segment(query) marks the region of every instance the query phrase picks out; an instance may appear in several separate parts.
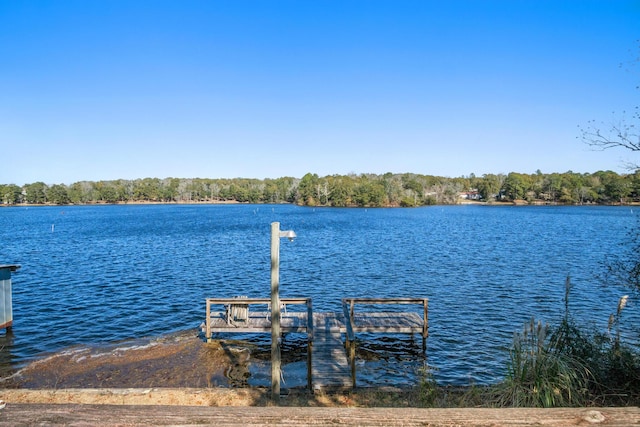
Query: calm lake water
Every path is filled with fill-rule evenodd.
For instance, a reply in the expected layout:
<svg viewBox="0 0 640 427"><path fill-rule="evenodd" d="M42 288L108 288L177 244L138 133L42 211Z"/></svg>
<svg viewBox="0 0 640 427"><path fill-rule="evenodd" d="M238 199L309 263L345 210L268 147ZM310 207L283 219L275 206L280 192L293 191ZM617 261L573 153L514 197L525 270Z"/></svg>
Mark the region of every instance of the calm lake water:
<svg viewBox="0 0 640 427"><path fill-rule="evenodd" d="M412 209L316 209L285 205L131 205L123 206L20 207L0 209L0 264L19 264L23 267L12 276L14 287L14 336L1 335L2 363L17 366L71 346L106 343L197 329L204 318L206 297L228 297L239 295L268 298L270 286L270 222L279 221L282 229L293 229L299 237L292 243L281 241L281 297L312 296L315 311L340 311L342 297L426 297L430 298L428 360L442 384L492 383L502 379L512 337L531 317L552 323L562 317L565 278L569 275L574 286L571 302L572 312L580 322L604 330L624 289L601 285L606 257L618 251L630 228L637 224L637 211L628 207L497 207L472 205L427 207ZM397 383L412 377L420 344L403 337L373 337L364 344L376 356L362 370L370 382ZM638 324L637 307L630 305L625 323L631 328Z"/></svg>

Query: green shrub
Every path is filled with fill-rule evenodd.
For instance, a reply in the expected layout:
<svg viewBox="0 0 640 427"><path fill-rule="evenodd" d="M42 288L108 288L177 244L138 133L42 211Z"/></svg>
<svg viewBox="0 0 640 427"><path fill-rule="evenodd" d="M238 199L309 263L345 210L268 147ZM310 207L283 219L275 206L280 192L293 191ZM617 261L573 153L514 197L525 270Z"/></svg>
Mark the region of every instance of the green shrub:
<svg viewBox="0 0 640 427"><path fill-rule="evenodd" d="M497 387L497 402L498 406L533 407L579 406L584 404L587 395L590 372L580 361L573 358L559 349L559 342L548 338L548 327L541 322L537 322L532 318L529 324L525 325L524 332L515 334L505 381Z"/></svg>

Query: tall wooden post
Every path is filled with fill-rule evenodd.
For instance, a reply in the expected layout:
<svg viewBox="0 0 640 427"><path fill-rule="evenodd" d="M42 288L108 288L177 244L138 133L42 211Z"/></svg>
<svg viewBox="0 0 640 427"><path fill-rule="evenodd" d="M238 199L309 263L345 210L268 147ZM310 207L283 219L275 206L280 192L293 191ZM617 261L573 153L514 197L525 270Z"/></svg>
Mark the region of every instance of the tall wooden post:
<svg viewBox="0 0 640 427"><path fill-rule="evenodd" d="M356 387L356 366L355 362L356 352L356 347L355 341L351 341L349 347L349 358L351 363L352 387L354 390Z"/></svg>
<svg viewBox="0 0 640 427"><path fill-rule="evenodd" d="M281 362L280 339L280 310L279 287L279 263L280 241L280 222L273 222L271 225L271 375L272 395L271 397L274 402L279 402L280 394Z"/></svg>
<svg viewBox="0 0 640 427"><path fill-rule="evenodd" d="M428 299L424 298L426 299L423 299L423 324L422 343L422 347L423 353L426 353L426 340L428 336Z"/></svg>
<svg viewBox="0 0 640 427"><path fill-rule="evenodd" d="M312 300L307 298L307 338L308 342L307 357L307 384L309 392L313 392L313 374L312 372L313 360L312 356L313 348L314 331L313 316Z"/></svg>
<svg viewBox="0 0 640 427"><path fill-rule="evenodd" d="M206 318L205 322L206 328L206 338L207 342L211 342L212 340L211 325L211 304L209 299L206 299Z"/></svg>

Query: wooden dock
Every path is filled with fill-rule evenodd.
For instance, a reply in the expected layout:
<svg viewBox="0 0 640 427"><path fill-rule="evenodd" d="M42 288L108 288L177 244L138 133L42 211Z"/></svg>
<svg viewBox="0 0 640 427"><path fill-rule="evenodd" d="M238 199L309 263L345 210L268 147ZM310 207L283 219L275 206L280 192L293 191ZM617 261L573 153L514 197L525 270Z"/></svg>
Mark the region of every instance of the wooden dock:
<svg viewBox="0 0 640 427"><path fill-rule="evenodd" d="M316 390L324 388L356 387L355 346L356 333L419 334L423 339L423 351L426 350L426 339L428 335L428 298L392 298L383 299L361 298L345 298L342 302L343 308L342 313L313 313L311 298L282 298L280 333L303 333L307 335L308 347L308 388ZM264 333L271 332L270 299L236 297L238 298L207 298L206 303L206 319L203 325L203 332L207 340L211 341L214 333ZM422 306L423 317L415 312L388 311L355 311L356 305L365 307L378 306L403 305L418 304ZM306 305L306 310L292 310L293 306ZM261 310L251 310L250 305L267 307ZM213 311L214 306L223 307L223 311Z"/></svg>
<svg viewBox="0 0 640 427"><path fill-rule="evenodd" d="M325 388L348 387L352 386L352 374L342 338L342 334L344 330L344 320L333 313L315 313L314 318L315 330L311 352L312 356L311 360L312 382L313 389L317 390Z"/></svg>

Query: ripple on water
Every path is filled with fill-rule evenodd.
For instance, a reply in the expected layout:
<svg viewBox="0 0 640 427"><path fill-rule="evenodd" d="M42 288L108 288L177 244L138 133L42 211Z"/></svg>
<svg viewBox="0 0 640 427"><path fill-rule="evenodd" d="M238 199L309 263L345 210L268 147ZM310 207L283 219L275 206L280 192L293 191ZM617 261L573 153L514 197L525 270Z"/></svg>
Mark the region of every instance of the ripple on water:
<svg viewBox="0 0 640 427"><path fill-rule="evenodd" d="M153 335L161 335L196 327L203 321L205 297L244 295L267 298L270 286L269 223L280 220L283 229L295 229L298 239L281 244L281 296L311 296L316 311L340 311L342 297L429 297L428 361L441 383L491 382L502 376L512 337L531 317L553 323L562 315L565 278L570 275L574 286L570 306L576 319L602 331L623 292L614 287L601 286L599 277L607 257L619 251L629 228L637 225L637 218L627 208L579 207L549 207L497 208L481 206L430 207L417 209L309 209L292 206L91 206L0 209L0 239L3 243L2 262L23 265L14 277L14 329L10 340L5 338L3 363L17 365L73 345L98 344ZM376 358L363 359L362 381L401 381L424 363L400 336L388 341L375 337L365 346ZM638 324L637 306L631 302L626 317L629 325ZM290 377L297 378L299 367L292 365ZM622 334L637 336L637 331Z"/></svg>

